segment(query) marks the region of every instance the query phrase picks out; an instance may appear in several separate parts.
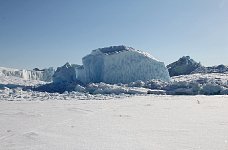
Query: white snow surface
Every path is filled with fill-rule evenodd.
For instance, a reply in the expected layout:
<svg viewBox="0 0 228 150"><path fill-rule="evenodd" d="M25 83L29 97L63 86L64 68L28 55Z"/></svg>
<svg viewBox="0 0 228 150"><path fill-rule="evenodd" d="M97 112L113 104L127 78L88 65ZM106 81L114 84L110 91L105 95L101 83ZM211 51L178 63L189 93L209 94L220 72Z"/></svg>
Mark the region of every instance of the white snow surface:
<svg viewBox="0 0 228 150"><path fill-rule="evenodd" d="M0 67L0 78L1 76L3 77L7 76L8 77L16 77L21 78L25 80L36 80L45 81L49 82L52 81L52 76L54 72L54 69L52 68L45 69L42 71L38 71L22 69L23 70L10 68Z"/></svg>
<svg viewBox="0 0 228 150"><path fill-rule="evenodd" d="M163 62L158 61L148 54L144 52L139 51L129 47L121 46L115 46L93 50L92 53L86 56L82 59L83 63L83 67L77 68L76 69L78 79L84 83L94 83L101 82L114 84L115 83L129 83L135 81L140 80L144 81L152 79L159 79L165 81L169 81L170 79L168 71Z"/></svg>
<svg viewBox="0 0 228 150"><path fill-rule="evenodd" d="M134 97L128 97L121 99L116 99L93 101L78 100L77 98L70 98L70 100L54 100L42 101L38 100L32 101L0 101L0 149L5 150L48 150L52 149L59 150L135 150L194 150L228 150L228 96L136 96Z"/></svg>

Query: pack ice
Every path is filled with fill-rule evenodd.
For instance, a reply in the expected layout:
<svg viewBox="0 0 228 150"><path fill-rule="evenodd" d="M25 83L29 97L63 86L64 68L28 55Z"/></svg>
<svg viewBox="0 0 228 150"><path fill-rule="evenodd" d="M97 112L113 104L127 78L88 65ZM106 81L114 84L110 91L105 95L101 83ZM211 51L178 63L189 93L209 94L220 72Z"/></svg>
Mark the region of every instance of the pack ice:
<svg viewBox="0 0 228 150"><path fill-rule="evenodd" d="M54 82L59 82L68 80L69 81L78 80L85 84L92 83L97 83L102 82L111 84L120 83L128 83L139 80L144 81L153 79L157 79L165 81L170 81L170 77L167 69L164 63L157 60L151 56L147 53L140 51L130 47L122 46L110 46L112 47L101 48L93 50L89 55L85 56L82 60L83 66L75 65L75 72L76 73L72 72L72 67L67 64L61 68L64 70L62 72L60 67L53 77ZM71 68L68 73L67 68ZM75 73L76 78L73 77ZM67 80L66 77L70 77Z"/></svg>

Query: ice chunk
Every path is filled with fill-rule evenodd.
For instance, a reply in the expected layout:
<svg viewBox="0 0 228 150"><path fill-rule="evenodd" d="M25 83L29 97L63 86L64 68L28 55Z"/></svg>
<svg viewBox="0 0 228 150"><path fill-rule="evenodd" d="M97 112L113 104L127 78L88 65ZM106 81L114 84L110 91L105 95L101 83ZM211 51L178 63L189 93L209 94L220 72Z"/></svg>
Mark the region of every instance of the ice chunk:
<svg viewBox="0 0 228 150"><path fill-rule="evenodd" d="M72 82L76 81L76 76L75 67L72 65L68 63L67 63L61 67L58 67L53 76L53 82L57 83L68 82Z"/></svg>

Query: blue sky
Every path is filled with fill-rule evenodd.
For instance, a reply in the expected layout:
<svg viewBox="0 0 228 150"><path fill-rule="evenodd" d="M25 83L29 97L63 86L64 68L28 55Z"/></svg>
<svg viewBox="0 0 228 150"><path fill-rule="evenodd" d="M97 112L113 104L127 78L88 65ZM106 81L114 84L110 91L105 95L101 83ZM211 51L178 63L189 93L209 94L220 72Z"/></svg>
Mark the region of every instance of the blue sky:
<svg viewBox="0 0 228 150"><path fill-rule="evenodd" d="M228 0L129 0L0 0L0 66L31 69L35 67L40 67L40 68L52 66L56 67L62 65L66 62L81 64L81 58L90 52L94 49L114 45L127 45L148 52L158 59L168 64L176 60L183 55L188 55L205 65L209 65L228 64Z"/></svg>

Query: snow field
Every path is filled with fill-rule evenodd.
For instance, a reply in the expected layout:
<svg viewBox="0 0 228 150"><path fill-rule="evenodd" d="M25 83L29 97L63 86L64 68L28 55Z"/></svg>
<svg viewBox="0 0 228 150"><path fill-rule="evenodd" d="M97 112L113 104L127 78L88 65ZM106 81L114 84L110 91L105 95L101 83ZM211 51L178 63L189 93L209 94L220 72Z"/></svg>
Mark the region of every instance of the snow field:
<svg viewBox="0 0 228 150"><path fill-rule="evenodd" d="M127 150L125 149L137 150L141 149L148 150L154 149L159 150L227 150L228 148L228 96L135 96L121 99L114 99L106 101L85 101L74 99L66 101L19 101L21 102L0 101L0 149L7 150L11 149L20 150L28 149L39 150L46 150L53 149L60 150L64 149L71 150L71 149L78 150Z"/></svg>

